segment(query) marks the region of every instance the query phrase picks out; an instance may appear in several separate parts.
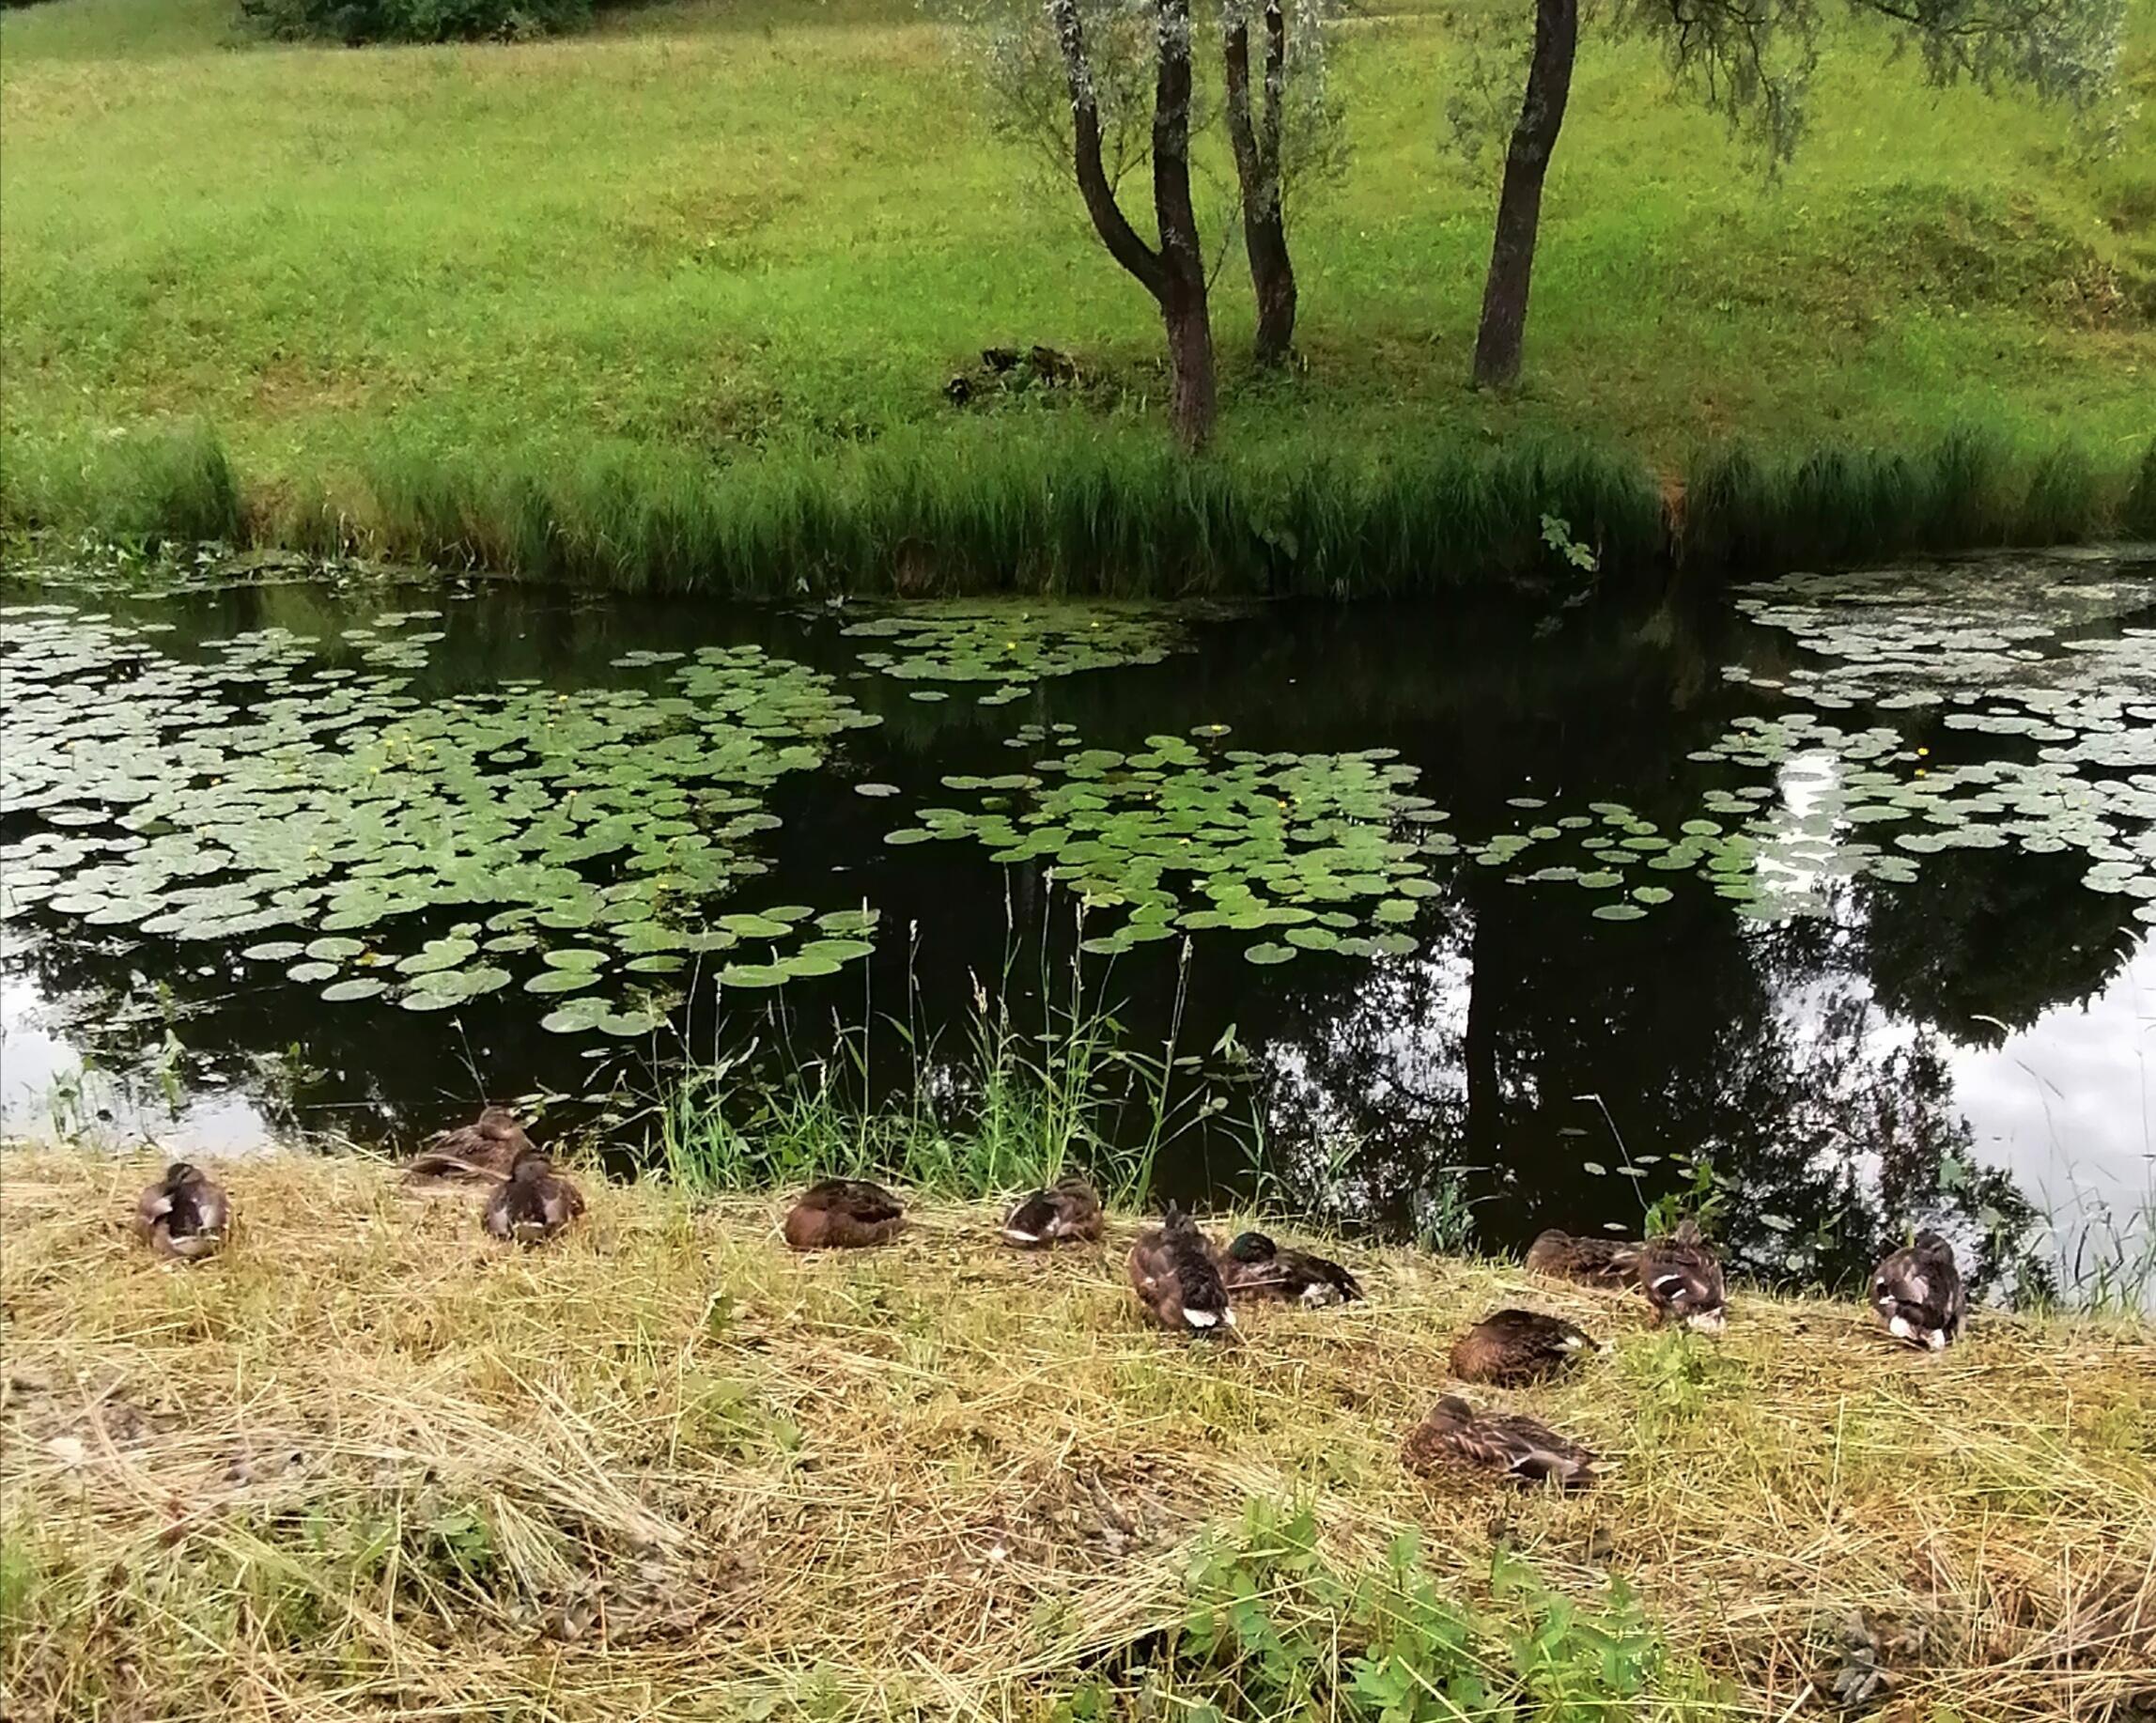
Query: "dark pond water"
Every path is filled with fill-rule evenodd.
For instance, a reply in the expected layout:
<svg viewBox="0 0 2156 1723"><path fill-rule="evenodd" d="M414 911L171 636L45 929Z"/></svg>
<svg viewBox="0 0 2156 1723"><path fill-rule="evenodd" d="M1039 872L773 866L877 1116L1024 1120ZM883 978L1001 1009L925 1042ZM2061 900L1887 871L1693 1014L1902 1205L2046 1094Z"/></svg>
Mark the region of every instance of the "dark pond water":
<svg viewBox="0 0 2156 1723"><path fill-rule="evenodd" d="M311 1132L405 1142L491 1098L551 1094L557 1122L617 1120L694 1054L821 1057L840 1029L869 1024L871 1089L912 1079L893 1018L958 1047L983 984L1028 1022L1078 973L1131 1048L1202 1055L1184 1087L1228 1103L1169 1143L1160 1176L1187 1195L1230 1190L1402 1232L1466 1199L1481 1243L1515 1247L1543 1225L1629 1228L1703 1156L1723 1181L1730 1242L1759 1267L1839 1275L1909 1219L1952 1219L1972 1244L2040 1209L2039 1272L2144 1225L2156 1137L2145 1060L2156 1001L2156 563L2074 555L1779 582L1691 613L1579 613L1554 625L1430 606L1171 613L1008 605L907 613L799 613L362 578L112 585L19 574L0 620L0 1030L7 1127L84 1124L209 1150Z"/></svg>

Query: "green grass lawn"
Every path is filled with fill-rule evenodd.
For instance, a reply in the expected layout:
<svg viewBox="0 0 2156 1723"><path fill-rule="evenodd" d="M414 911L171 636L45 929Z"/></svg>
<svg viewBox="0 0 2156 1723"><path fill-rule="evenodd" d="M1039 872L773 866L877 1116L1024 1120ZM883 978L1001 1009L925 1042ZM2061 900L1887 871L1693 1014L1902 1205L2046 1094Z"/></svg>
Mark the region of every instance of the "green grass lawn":
<svg viewBox="0 0 2156 1723"><path fill-rule="evenodd" d="M913 445L953 462L1075 437L1163 442L1157 320L1086 229L1076 197L992 135L943 35L901 0L662 5L611 16L594 37L530 45L359 50L234 44L229 0L54 0L0 25L0 440L16 519L28 483L119 430L182 418L212 427L256 495L306 486L354 510L381 462L493 461L549 471L596 457L697 475L772 453ZM1438 22L1413 14L1353 26L1341 70L1356 154L1344 180L1291 219L1303 287L1302 375L1264 381L1243 362L1252 314L1237 254L1220 273L1215 319L1226 366L1220 445L1229 458L1300 446L1381 458L1418 442L1544 430L1616 442L1673 472L1701 443L1736 437L1792 449L1829 440L1890 444L1970 424L2033 445L2075 441L2103 468L2128 467L2156 429L2156 101L2109 160L2079 160L2063 116L2020 100L1930 90L1875 31L1841 32L1816 83L1813 133L1781 182L1769 186L1716 118L1672 102L1652 53L1594 41L1587 50L1547 202L1525 386L1501 401L1464 388L1495 189L1439 147L1452 51ZM1079 399L953 409L940 389L985 345L1041 342L1076 353L1101 380ZM2156 3L2133 0L2129 84L2156 96Z"/></svg>

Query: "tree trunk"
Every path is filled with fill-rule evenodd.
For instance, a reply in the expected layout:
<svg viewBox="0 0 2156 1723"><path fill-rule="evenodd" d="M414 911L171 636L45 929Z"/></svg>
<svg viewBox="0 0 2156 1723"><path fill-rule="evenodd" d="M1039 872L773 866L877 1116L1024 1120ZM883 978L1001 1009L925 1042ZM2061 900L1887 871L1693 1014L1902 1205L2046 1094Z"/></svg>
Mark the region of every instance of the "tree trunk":
<svg viewBox="0 0 2156 1723"><path fill-rule="evenodd" d="M1537 0L1535 33L1522 109L1509 145L1474 362L1473 380L1477 387L1503 387L1516 380L1520 370L1543 187L1568 102L1577 42L1577 0Z"/></svg>
<svg viewBox="0 0 2156 1723"><path fill-rule="evenodd" d="M1073 113L1074 175L1096 231L1112 256L1155 297L1164 318L1172 383L1171 411L1174 432L1187 448L1198 449L1209 439L1216 412L1216 389L1205 272L1189 183L1188 137L1192 81L1188 0L1156 0L1156 75L1153 173L1159 248L1149 247L1125 217L1105 170L1097 104L1076 0L1050 0L1049 8L1062 55Z"/></svg>
<svg viewBox="0 0 2156 1723"><path fill-rule="evenodd" d="M1156 0L1157 64L1153 153L1154 197L1159 231L1159 260L1166 279L1158 298L1167 332L1172 381L1171 417L1176 435L1187 450L1202 448L1211 434L1216 411L1216 387L1205 267L1191 193L1188 145L1192 83L1189 0Z"/></svg>
<svg viewBox="0 0 2156 1723"><path fill-rule="evenodd" d="M1254 356L1260 366L1282 364L1291 352L1296 307L1296 287L1286 237L1280 160L1280 110L1284 82L1284 19L1280 0L1267 0L1264 9L1266 47L1263 110L1256 119L1252 116L1249 87L1248 10L1233 5L1223 18L1227 119L1239 179L1247 252L1257 309Z"/></svg>

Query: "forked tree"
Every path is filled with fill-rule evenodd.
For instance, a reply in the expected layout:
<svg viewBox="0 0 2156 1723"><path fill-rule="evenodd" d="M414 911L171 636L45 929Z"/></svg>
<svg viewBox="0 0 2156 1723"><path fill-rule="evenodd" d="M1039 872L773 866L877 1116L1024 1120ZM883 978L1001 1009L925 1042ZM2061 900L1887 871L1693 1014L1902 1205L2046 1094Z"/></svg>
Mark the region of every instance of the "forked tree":
<svg viewBox="0 0 2156 1723"><path fill-rule="evenodd" d="M1827 0L1611 0L1603 16L1611 32L1650 38L1661 45L1678 88L1690 91L1764 145L1770 163L1789 159L1803 128L1805 89L1815 65ZM1849 12L1885 20L1892 26L1897 51L1916 47L1929 78L1941 85L1967 79L1987 89L2010 83L2086 112L2113 88L2122 26L2124 0L1848 0ZM1503 386L1516 380L1521 365L1543 186L1568 107L1581 20L1580 0L1534 0L1532 40L1527 54L1524 92L1510 132L1472 372L1477 386ZM1471 144L1478 132L1473 102L1453 102L1454 124Z"/></svg>
<svg viewBox="0 0 2156 1723"><path fill-rule="evenodd" d="M1217 395L1206 268L1191 191L1190 143L1193 93L1189 0L1154 0L1155 83L1151 144L1152 190L1157 243L1148 244L1124 213L1105 163L1099 99L1078 0L1048 0L1070 100L1072 170L1092 223L1109 253L1156 301L1165 326L1171 375L1171 421L1186 448L1201 448L1212 434Z"/></svg>
<svg viewBox="0 0 2156 1723"><path fill-rule="evenodd" d="M1219 0L1217 15L1175 0L951 0L984 75L999 127L1027 142L1064 185L1075 183L1093 227L1109 253L1154 298L1163 320L1171 381L1171 411L1177 436L1188 447L1202 446L1212 429L1216 393L1207 256L1194 191L1193 141L1224 115L1258 316L1253 352L1262 365L1284 361L1292 349L1298 298L1287 235L1291 193L1336 172L1345 160L1344 128L1327 79L1326 29L1338 0ZM1215 21L1219 29L1221 87L1211 101L1201 80L1195 35ZM1150 220L1127 213L1123 194L1127 183L1150 184Z"/></svg>

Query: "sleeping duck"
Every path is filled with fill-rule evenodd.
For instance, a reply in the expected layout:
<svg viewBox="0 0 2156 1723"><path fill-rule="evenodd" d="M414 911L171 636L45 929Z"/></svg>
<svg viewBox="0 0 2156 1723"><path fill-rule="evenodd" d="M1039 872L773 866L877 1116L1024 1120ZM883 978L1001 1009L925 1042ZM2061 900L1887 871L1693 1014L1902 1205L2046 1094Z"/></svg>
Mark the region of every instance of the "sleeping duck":
<svg viewBox="0 0 2156 1723"><path fill-rule="evenodd" d="M1563 1490L1584 1487L1592 1482L1600 1462L1592 1452L1528 1418L1494 1412L1478 1412L1463 1399L1450 1395L1441 1398L1420 1423L1407 1435L1403 1449L1403 1464L1420 1476L1436 1476L1468 1467L1499 1471L1520 1485L1554 1481Z"/></svg>
<svg viewBox="0 0 2156 1723"><path fill-rule="evenodd" d="M1715 1252L1704 1242L1695 1222L1687 1219L1669 1235L1650 1240L1639 1250L1637 1265L1638 1284L1656 1312L1657 1322L1680 1321L1686 1328L1716 1335L1725 1328L1726 1302L1723 1269Z"/></svg>
<svg viewBox="0 0 2156 1723"><path fill-rule="evenodd" d="M1607 1289L1628 1289L1635 1284L1640 1244L1581 1236L1552 1229L1540 1234L1528 1250L1525 1265L1529 1271Z"/></svg>
<svg viewBox="0 0 2156 1723"><path fill-rule="evenodd" d="M1136 1296L1159 1325L1172 1331L1224 1339L1232 1336L1236 1322L1218 1265L1202 1234L1181 1209L1171 1204L1161 1225L1142 1232L1134 1243L1127 1266Z"/></svg>
<svg viewBox="0 0 2156 1723"><path fill-rule="evenodd" d="M886 1188L868 1181L835 1178L818 1182L802 1194L786 1215L782 1231L787 1245L798 1251L833 1248L864 1248L883 1244L898 1234L906 1226L902 1203Z"/></svg>
<svg viewBox="0 0 2156 1723"><path fill-rule="evenodd" d="M1958 1338L1966 1313L1966 1293L1951 1245L1936 1232L1919 1231L1913 1245L1890 1253L1877 1265L1872 1277L1870 1298L1875 1312L1886 1332L1911 1344L1940 1351Z"/></svg>
<svg viewBox="0 0 2156 1723"><path fill-rule="evenodd" d="M1492 1313L1466 1331L1454 1343L1449 1364L1453 1376L1466 1381L1515 1386L1548 1376L1599 1347L1584 1330L1557 1317L1520 1309L1504 1309Z"/></svg>
<svg viewBox="0 0 2156 1723"><path fill-rule="evenodd" d="M1039 1249L1062 1243L1096 1241L1102 1236L1104 1219L1097 1189L1082 1174L1067 1173L1052 1187L1034 1190L1013 1208L1003 1222L1002 1234L1007 1243L1024 1249Z"/></svg>
<svg viewBox="0 0 2156 1723"><path fill-rule="evenodd" d="M506 1179L498 1184L487 1200L482 1212L483 1227L494 1237L528 1245L537 1244L557 1234L585 1211L582 1194L571 1182L554 1173L545 1152L528 1145L516 1156Z"/></svg>
<svg viewBox="0 0 2156 1723"><path fill-rule="evenodd" d="M215 1253L227 1240L231 1213L230 1203L222 1186L187 1162L174 1162L167 1169L163 1177L145 1189L139 1196L134 1223L137 1233L161 1253L183 1261L197 1261Z"/></svg>
<svg viewBox="0 0 2156 1723"><path fill-rule="evenodd" d="M1326 1258L1293 1250L1281 1250L1267 1234L1251 1230L1236 1236L1217 1265L1231 1298L1266 1298L1315 1307L1361 1299L1364 1295L1354 1276L1343 1265Z"/></svg>
<svg viewBox="0 0 2156 1723"><path fill-rule="evenodd" d="M507 1177L520 1154L534 1147L516 1115L506 1109L489 1106L484 1109L474 1123L438 1133L408 1162L404 1172L408 1180L491 1183Z"/></svg>

